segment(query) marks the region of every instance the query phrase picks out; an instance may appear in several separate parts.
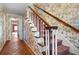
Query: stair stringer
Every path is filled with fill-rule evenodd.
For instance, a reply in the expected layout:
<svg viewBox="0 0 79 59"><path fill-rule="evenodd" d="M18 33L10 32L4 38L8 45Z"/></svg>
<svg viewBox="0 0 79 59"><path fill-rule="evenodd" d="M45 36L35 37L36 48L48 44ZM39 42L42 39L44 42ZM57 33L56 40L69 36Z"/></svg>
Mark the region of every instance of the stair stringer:
<svg viewBox="0 0 79 59"><path fill-rule="evenodd" d="M43 47L40 46L38 45L38 41L37 42L38 38L37 38L34 36L34 33L32 32L30 25L27 21L25 22L26 24L25 26L26 26L27 31L29 34L28 34L28 37L27 40L24 40L29 47L36 55L42 55L42 50L43 50ZM33 43L30 43L30 42L33 42ZM30 21L31 19L29 19ZM27 25L27 26L26 25Z"/></svg>

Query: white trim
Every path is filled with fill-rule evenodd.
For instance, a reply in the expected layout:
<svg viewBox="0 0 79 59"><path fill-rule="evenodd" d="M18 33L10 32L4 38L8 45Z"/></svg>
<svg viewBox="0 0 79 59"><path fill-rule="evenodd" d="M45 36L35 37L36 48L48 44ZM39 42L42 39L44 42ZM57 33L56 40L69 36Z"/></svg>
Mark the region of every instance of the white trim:
<svg viewBox="0 0 79 59"><path fill-rule="evenodd" d="M2 45L1 49L0 47L0 52L1 52L4 46L7 41L5 41Z"/></svg>

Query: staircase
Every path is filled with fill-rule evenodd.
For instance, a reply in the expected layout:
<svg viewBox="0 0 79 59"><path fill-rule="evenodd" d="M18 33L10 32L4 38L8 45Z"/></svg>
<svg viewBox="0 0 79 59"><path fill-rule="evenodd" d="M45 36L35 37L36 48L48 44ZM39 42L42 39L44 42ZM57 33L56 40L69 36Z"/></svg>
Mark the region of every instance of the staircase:
<svg viewBox="0 0 79 59"><path fill-rule="evenodd" d="M57 43L58 49L57 47L58 53L56 54L61 55L67 55L71 54L69 51L70 48L69 47L64 45L63 43L62 45L62 40L59 40L58 38ZM34 25L32 21L28 19L29 20L27 20L32 32L33 32L34 38L35 36L38 40L37 42L39 46L43 49L43 47L45 47L42 43L41 45L42 40L39 42L38 43L39 39L40 39L39 32L38 32L36 27ZM50 44L50 54L53 54L51 53L52 51L52 44ZM45 51L42 51L42 54L45 55L46 55Z"/></svg>
<svg viewBox="0 0 79 59"><path fill-rule="evenodd" d="M57 44L57 46L54 46L54 49L55 47L58 47L56 48L57 49L57 55L73 55L73 53L72 54L70 50L71 50L71 47L67 45L63 44L64 40L66 39L66 37L63 38L62 40L61 38L58 39L57 37L57 43L55 43L56 42L54 36L53 35L54 30L56 31L56 27L60 27L58 25L56 27L54 25L53 26L47 23L33 8L30 7L29 6L30 10L31 11L30 14L28 18L30 18L30 19L27 19L27 22L29 24L29 26L32 32L34 37L35 37L35 41L36 41L38 48L38 50L40 50L41 53L44 55L52 55L52 50L55 53L56 51L55 49L53 50L52 46L54 45ZM52 43L53 40L52 39L54 39L54 44ZM57 32L63 35L61 32ZM60 37L64 37L59 35ZM60 28L60 30L62 29ZM54 35L57 36L54 34ZM55 27L53 28L53 27ZM55 29L54 29L55 28ZM58 29L59 30L59 29ZM55 32L56 33L56 32ZM52 34L52 35L51 35Z"/></svg>

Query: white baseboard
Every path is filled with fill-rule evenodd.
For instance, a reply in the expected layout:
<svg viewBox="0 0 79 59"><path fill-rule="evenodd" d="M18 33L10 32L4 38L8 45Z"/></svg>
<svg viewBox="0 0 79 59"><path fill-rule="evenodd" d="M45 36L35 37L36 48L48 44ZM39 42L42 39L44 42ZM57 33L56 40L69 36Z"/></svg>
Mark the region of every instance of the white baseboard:
<svg viewBox="0 0 79 59"><path fill-rule="evenodd" d="M5 42L0 49L0 53L1 52L6 42L5 40Z"/></svg>

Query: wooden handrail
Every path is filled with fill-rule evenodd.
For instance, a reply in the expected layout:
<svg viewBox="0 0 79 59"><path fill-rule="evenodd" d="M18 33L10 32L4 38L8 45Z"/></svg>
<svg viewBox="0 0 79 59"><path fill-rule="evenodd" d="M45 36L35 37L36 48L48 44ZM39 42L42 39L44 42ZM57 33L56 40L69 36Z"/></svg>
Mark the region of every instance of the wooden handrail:
<svg viewBox="0 0 79 59"><path fill-rule="evenodd" d="M70 27L72 29L77 32L79 32L79 29L76 28L72 26L64 21L60 19L54 15L43 9L39 7L34 4L34 6L46 13L57 20L58 21L65 25L66 26Z"/></svg>
<svg viewBox="0 0 79 59"><path fill-rule="evenodd" d="M53 27L51 25L46 22L43 18L43 17L40 16L32 7L28 6L39 18L48 26L46 27Z"/></svg>

